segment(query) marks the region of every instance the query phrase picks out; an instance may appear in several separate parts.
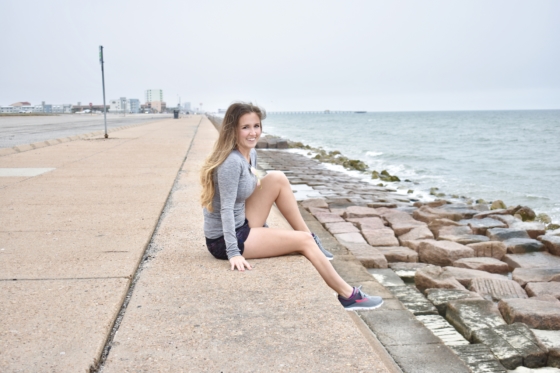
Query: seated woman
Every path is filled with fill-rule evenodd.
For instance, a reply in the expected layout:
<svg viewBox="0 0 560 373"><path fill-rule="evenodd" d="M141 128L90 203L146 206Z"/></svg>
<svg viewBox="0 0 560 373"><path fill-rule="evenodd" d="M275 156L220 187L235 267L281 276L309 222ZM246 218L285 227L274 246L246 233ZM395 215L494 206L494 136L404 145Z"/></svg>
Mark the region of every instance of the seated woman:
<svg viewBox="0 0 560 373"><path fill-rule="evenodd" d="M295 253L302 254L312 263L329 287L337 292L339 301L348 310L372 309L381 306L383 301L380 297L367 295L360 290L347 284L338 274L329 261L333 258L332 254L323 248L318 237L310 232L300 213L289 182L282 172L270 172L260 180L256 177L257 156L255 148L262 131L262 121L264 114L260 108L249 103L234 103L228 109L223 120L218 139L211 154L206 160L201 171L202 192L201 196L204 218L204 230L208 249L213 256L219 259L228 259L232 270L244 271L252 268L247 259L267 258ZM274 202L294 230L286 230L266 228L266 220Z"/></svg>

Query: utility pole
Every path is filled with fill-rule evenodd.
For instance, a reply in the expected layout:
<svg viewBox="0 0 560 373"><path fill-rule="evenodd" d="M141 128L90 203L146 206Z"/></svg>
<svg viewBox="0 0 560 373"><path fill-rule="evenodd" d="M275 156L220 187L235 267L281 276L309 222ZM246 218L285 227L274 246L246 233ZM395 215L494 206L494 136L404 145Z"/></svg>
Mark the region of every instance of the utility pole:
<svg viewBox="0 0 560 373"><path fill-rule="evenodd" d="M108 138L107 128L106 113L106 105L105 94L104 73L104 69L103 50L103 46L99 46L99 55L101 67L102 75L103 98L104 118L105 133L104 138Z"/></svg>

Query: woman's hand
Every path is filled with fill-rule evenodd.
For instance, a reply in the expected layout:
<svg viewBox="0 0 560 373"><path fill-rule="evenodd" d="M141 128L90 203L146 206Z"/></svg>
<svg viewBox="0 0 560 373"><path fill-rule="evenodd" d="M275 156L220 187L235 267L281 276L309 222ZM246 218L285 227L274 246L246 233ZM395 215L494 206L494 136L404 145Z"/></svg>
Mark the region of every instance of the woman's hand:
<svg viewBox="0 0 560 373"><path fill-rule="evenodd" d="M235 270L236 268L240 271L244 271L245 267L250 270L252 269L251 265L247 262L243 256L239 255L229 259L231 266L231 270Z"/></svg>

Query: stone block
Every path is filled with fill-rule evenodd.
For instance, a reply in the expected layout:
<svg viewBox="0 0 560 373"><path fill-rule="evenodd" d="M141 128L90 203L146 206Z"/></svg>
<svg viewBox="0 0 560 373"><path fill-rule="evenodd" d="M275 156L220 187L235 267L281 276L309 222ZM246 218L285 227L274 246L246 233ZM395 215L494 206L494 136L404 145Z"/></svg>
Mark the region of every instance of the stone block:
<svg viewBox="0 0 560 373"><path fill-rule="evenodd" d="M490 328L506 324L500 313L497 306L491 301L487 300L465 299L461 300L450 301L447 305L446 314L445 318L456 328L458 332L462 334L467 340L472 341L473 332L481 329Z"/></svg>
<svg viewBox="0 0 560 373"><path fill-rule="evenodd" d="M418 262L418 253L406 247L398 246L379 246L375 248L377 248L385 257L389 263L396 262Z"/></svg>
<svg viewBox="0 0 560 373"><path fill-rule="evenodd" d="M421 268L428 266L428 264L416 262L392 262L394 263L389 263L389 267L401 278L412 280L413 282L416 271Z"/></svg>
<svg viewBox="0 0 560 373"><path fill-rule="evenodd" d="M488 229L486 234L490 239L492 241L505 241L509 239L516 238L530 238L530 237L525 230L516 229L508 228L491 228L493 229Z"/></svg>
<svg viewBox="0 0 560 373"><path fill-rule="evenodd" d="M425 325L435 335L442 340L443 343L448 346L454 346L469 345L469 342L450 325L442 316L438 315L417 315L417 319Z"/></svg>
<svg viewBox="0 0 560 373"><path fill-rule="evenodd" d="M503 256L507 253L507 249L504 243L500 241L487 241L489 242L484 242L469 244L467 246L473 249L476 257L489 257L494 258L499 260L503 258Z"/></svg>
<svg viewBox="0 0 560 373"><path fill-rule="evenodd" d="M546 365L548 353L547 349L537 339L526 325L521 323L515 323L510 325L504 325L491 329L492 328L478 330L473 333L473 341L476 343L482 343L488 346L493 352L503 366L509 369L514 369L522 365L532 368L542 367Z"/></svg>
<svg viewBox="0 0 560 373"><path fill-rule="evenodd" d="M441 219L437 218L439 219L432 220L428 225L428 227L433 234L435 238L437 238L441 229L445 227L452 226L459 227L463 225L462 223L456 222L452 220L443 218Z"/></svg>
<svg viewBox="0 0 560 373"><path fill-rule="evenodd" d="M519 322L527 324L530 328L550 330L560 330L560 302L554 302L539 300L532 298L527 299L505 299L500 301L498 305L500 311L503 317L509 324Z"/></svg>
<svg viewBox="0 0 560 373"><path fill-rule="evenodd" d="M420 261L431 264L443 266L451 266L453 262L461 258L474 257L474 250L466 246L449 241L443 241L429 242L423 241L419 247L419 257Z"/></svg>
<svg viewBox="0 0 560 373"><path fill-rule="evenodd" d="M447 303L451 301L463 299L484 299L478 294L467 290L453 289L442 289L432 288L426 290L426 296L428 300L433 303L440 315L445 316L446 312Z"/></svg>
<svg viewBox="0 0 560 373"><path fill-rule="evenodd" d="M458 282L455 278L438 266L429 266L418 270L417 271L414 278L416 287L421 291L424 292L428 289L436 288L441 289L451 289L466 290L466 288Z"/></svg>
<svg viewBox="0 0 560 373"><path fill-rule="evenodd" d="M419 373L463 373L472 372L470 368L451 350L451 346L449 347L440 342L436 344L417 344L405 346L401 345L397 346L389 346L387 350L401 369L402 372ZM464 346L455 346L459 348Z"/></svg>
<svg viewBox="0 0 560 373"><path fill-rule="evenodd" d="M560 268L560 258L556 256L552 255L547 252L533 252L535 253L517 254L508 254L504 256L502 260L508 264L511 269L518 268Z"/></svg>
<svg viewBox="0 0 560 373"><path fill-rule="evenodd" d="M469 290L473 291L481 295L483 298L497 302L503 299L516 298L521 298L526 299L528 296L521 286L515 281L504 279L496 279L480 278L472 280Z"/></svg>
<svg viewBox="0 0 560 373"><path fill-rule="evenodd" d="M343 245L350 244L366 244L366 242L362 235L359 233L341 233L339 234L334 234L335 238Z"/></svg>
<svg viewBox="0 0 560 373"><path fill-rule="evenodd" d="M530 282L560 282L560 266L555 268L515 268L512 273L513 280L519 283L523 287Z"/></svg>
<svg viewBox="0 0 560 373"><path fill-rule="evenodd" d="M280 149L287 149L289 148L288 141L283 139L279 139L277 142L277 148Z"/></svg>
<svg viewBox="0 0 560 373"><path fill-rule="evenodd" d="M363 232L363 235L368 243L372 246L398 246L399 242L395 236L393 230L389 228L385 227L380 229L370 230Z"/></svg>
<svg viewBox="0 0 560 373"><path fill-rule="evenodd" d="M471 269L492 273L496 273L501 274L509 272L509 267L506 263L494 258L486 257L476 257L474 258L466 258L460 259L454 262L453 265L455 267Z"/></svg>
<svg viewBox="0 0 560 373"><path fill-rule="evenodd" d="M464 286L467 288L471 285L473 280L478 279L492 279L500 281L501 280L507 280L507 277L503 275L489 273L485 271L481 271L472 269L462 268L451 266L447 266L443 268L445 272L452 276Z"/></svg>
<svg viewBox="0 0 560 373"><path fill-rule="evenodd" d="M443 235L472 235L473 233L472 229L469 226L465 225L452 226L448 225L450 226L445 226L441 227L438 233L438 237L440 237Z"/></svg>
<svg viewBox="0 0 560 373"><path fill-rule="evenodd" d="M405 240L401 241L401 245L404 246L405 246L417 252L419 251L420 244L425 241L428 242L435 242L437 241L433 240L427 239L429 240Z"/></svg>
<svg viewBox="0 0 560 373"><path fill-rule="evenodd" d="M489 241L489 238L485 236L477 235L443 235L441 233L437 240L442 240L454 242L465 245L476 243L487 242Z"/></svg>
<svg viewBox="0 0 560 373"><path fill-rule="evenodd" d="M347 222L351 222L356 226L363 232L378 229L387 228L384 224L382 219L378 217L368 217L364 218L350 218L346 219Z"/></svg>
<svg viewBox="0 0 560 373"><path fill-rule="evenodd" d="M560 331L541 330L537 329L532 329L531 331L541 344L548 349L549 353L547 362L547 366L551 367L560 368Z"/></svg>
<svg viewBox="0 0 560 373"><path fill-rule="evenodd" d="M375 248L369 245L362 243L349 243L344 245L356 258L357 260L361 262L364 267L369 268L387 268L387 261L384 255Z"/></svg>
<svg viewBox="0 0 560 373"><path fill-rule="evenodd" d="M530 297L535 297L547 294L547 295L551 295L560 300L560 282L530 282L525 286L525 290Z"/></svg>
<svg viewBox="0 0 560 373"><path fill-rule="evenodd" d="M508 253L513 254L522 254L526 253L544 251L545 249L544 245L540 242L534 239L528 238L514 238L503 241L506 246Z"/></svg>
<svg viewBox="0 0 560 373"><path fill-rule="evenodd" d="M545 235L540 237L540 241L544 244L547 251L551 254L558 256L560 256L560 236L551 236Z"/></svg>
<svg viewBox="0 0 560 373"><path fill-rule="evenodd" d="M379 212L378 212L373 208L361 206L348 206L342 216L345 218L359 218L374 217L378 217L380 216Z"/></svg>
<svg viewBox="0 0 560 373"><path fill-rule="evenodd" d="M398 300L403 304L405 308L412 312L415 315L437 315L438 312L434 305L425 298L416 288L406 285L399 286L393 286L389 289Z"/></svg>
<svg viewBox="0 0 560 373"><path fill-rule="evenodd" d="M459 223L467 224L472 230L474 234L479 235L486 235L487 229L500 228L508 228L507 224L499 220L490 218L485 218L481 219L473 219L463 220Z"/></svg>
<svg viewBox="0 0 560 373"><path fill-rule="evenodd" d="M355 227L352 223L346 222L335 222L333 223L327 223L326 222L325 227L331 234L346 233L359 233L359 229Z"/></svg>
<svg viewBox="0 0 560 373"><path fill-rule="evenodd" d="M434 208L427 206L421 206L418 210L414 211L413 216L416 219L423 222L428 223L436 219L447 219L455 221L460 221L464 216L460 213L441 208Z"/></svg>
<svg viewBox="0 0 560 373"><path fill-rule="evenodd" d="M343 218L338 215L330 212L317 212L313 214L317 220L323 224L329 223L340 222L345 222Z"/></svg>
<svg viewBox="0 0 560 373"><path fill-rule="evenodd" d="M388 269L368 269L368 272L381 284L386 287L399 286L404 286L405 284L403 280L391 269L387 268Z"/></svg>
<svg viewBox="0 0 560 373"><path fill-rule="evenodd" d="M518 229L526 231L531 238L535 239L540 236L545 234L546 230L544 224L539 222L527 222L517 221L510 225L510 228L514 229Z"/></svg>
<svg viewBox="0 0 560 373"><path fill-rule="evenodd" d="M268 148L268 141L266 139L262 138L260 138L257 143L256 148L259 149L264 149Z"/></svg>
<svg viewBox="0 0 560 373"><path fill-rule="evenodd" d="M477 373L506 373L508 372L504 366L498 361L488 346L481 344L468 344L470 345L458 346L451 346L452 350L468 365L472 372Z"/></svg>
<svg viewBox="0 0 560 373"><path fill-rule="evenodd" d="M405 241L421 240L424 239L434 239L434 237L432 233L428 228L427 226L419 226L400 236L398 238L401 243Z"/></svg>
<svg viewBox="0 0 560 373"><path fill-rule="evenodd" d="M315 199L308 199L300 202L301 206L307 209L310 207L329 209L329 206L325 200L326 199L317 198L313 198Z"/></svg>
<svg viewBox="0 0 560 373"><path fill-rule="evenodd" d="M367 205L368 207L377 209L378 208L396 208L397 206L397 204L396 203L386 202L370 202L372 203L367 203Z"/></svg>

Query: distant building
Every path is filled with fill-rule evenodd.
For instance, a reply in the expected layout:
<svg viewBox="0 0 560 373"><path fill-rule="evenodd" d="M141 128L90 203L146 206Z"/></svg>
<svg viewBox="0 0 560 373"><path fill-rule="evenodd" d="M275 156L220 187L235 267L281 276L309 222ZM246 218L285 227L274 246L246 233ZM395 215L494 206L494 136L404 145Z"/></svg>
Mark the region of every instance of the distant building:
<svg viewBox="0 0 560 373"><path fill-rule="evenodd" d="M146 102L150 102L157 101L163 102L164 101L163 96L163 91L160 89L148 89L150 90L146 90Z"/></svg>
<svg viewBox="0 0 560 373"><path fill-rule="evenodd" d="M182 106L181 104L183 110L186 111L191 111L191 103L189 102L184 102L183 104L182 102Z"/></svg>
<svg viewBox="0 0 560 373"><path fill-rule="evenodd" d="M128 112L131 113L139 113L140 111L140 100L138 99L129 99L128 102Z"/></svg>
<svg viewBox="0 0 560 373"><path fill-rule="evenodd" d="M126 97L119 97L121 98L117 99L110 100L110 111L113 113L124 113L126 109L127 111L128 109L128 103Z"/></svg>

